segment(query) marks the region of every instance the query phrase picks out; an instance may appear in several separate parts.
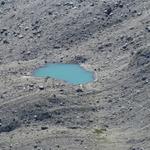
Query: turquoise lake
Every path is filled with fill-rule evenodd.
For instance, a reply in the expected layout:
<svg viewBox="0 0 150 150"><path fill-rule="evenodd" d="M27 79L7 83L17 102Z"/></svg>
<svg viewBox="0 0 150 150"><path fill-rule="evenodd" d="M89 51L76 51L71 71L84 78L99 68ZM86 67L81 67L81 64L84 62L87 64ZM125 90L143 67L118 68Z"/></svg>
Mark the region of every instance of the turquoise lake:
<svg viewBox="0 0 150 150"><path fill-rule="evenodd" d="M48 64L44 65L44 66L37 69L33 72L33 76L38 77L51 77L58 80L63 80L69 83L74 84L83 84L88 83L94 81L94 76L92 72L86 70L78 64Z"/></svg>

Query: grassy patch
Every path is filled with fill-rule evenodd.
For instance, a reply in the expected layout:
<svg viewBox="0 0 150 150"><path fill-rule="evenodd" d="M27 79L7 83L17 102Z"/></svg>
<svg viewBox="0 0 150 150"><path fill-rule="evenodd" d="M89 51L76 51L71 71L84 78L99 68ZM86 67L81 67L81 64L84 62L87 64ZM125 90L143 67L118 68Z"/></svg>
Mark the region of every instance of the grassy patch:
<svg viewBox="0 0 150 150"><path fill-rule="evenodd" d="M106 130L105 128L100 129L96 128L98 129L94 129L94 133L99 134L97 135L102 134L107 131Z"/></svg>

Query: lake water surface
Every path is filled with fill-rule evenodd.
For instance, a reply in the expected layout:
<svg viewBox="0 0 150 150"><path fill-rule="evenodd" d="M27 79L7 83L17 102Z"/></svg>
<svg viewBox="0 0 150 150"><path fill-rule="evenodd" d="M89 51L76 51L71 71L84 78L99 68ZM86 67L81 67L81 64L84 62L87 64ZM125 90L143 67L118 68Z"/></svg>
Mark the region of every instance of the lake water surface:
<svg viewBox="0 0 150 150"><path fill-rule="evenodd" d="M44 66L37 69L33 72L33 76L38 77L50 77L54 78L58 80L63 80L69 83L74 84L83 84L88 83L94 81L94 76L92 72L86 70L78 64L48 64L44 65Z"/></svg>

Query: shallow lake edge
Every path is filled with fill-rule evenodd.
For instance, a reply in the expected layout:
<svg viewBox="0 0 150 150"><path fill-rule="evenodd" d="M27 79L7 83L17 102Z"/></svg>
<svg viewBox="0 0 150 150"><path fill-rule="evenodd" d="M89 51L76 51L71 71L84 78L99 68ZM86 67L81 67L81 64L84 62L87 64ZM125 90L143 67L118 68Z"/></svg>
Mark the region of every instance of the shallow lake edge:
<svg viewBox="0 0 150 150"><path fill-rule="evenodd" d="M92 75L93 81L87 82L88 83L83 83L84 85L91 84L95 82L97 82L97 75L96 71L93 70L91 66L92 65L82 63L80 64L79 64L78 63L74 65L79 65L79 67L83 68L85 71L92 73ZM67 65L72 64L74 63L58 63L60 62L56 63L58 62L54 63L48 62L44 64L39 64L39 68L37 65L31 72L31 76L35 78L42 79L46 77L42 77L34 76L35 71L38 69L46 67L48 64L67 64L65 65L69 64ZM72 83L68 83L68 82L64 80L60 80L50 77L51 79L55 79L57 81L62 81L66 84L70 84ZM81 84L77 84L75 85L79 85ZM71 84L74 85L76 84Z"/></svg>

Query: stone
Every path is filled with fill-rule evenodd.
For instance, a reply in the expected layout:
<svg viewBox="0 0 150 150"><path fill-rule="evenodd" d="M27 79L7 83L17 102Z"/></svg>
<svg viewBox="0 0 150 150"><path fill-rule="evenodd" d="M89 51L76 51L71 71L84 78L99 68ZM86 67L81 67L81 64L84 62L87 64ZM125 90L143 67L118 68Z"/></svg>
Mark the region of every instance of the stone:
<svg viewBox="0 0 150 150"><path fill-rule="evenodd" d="M6 30L8 29L4 28L0 30L0 34L2 34L8 31Z"/></svg>
<svg viewBox="0 0 150 150"><path fill-rule="evenodd" d="M31 87L30 86L29 91L31 91L35 88Z"/></svg>
<svg viewBox="0 0 150 150"><path fill-rule="evenodd" d="M37 115L34 115L34 119L37 119Z"/></svg>
<svg viewBox="0 0 150 150"><path fill-rule="evenodd" d="M43 85L39 85L39 89L42 90L44 90L44 86Z"/></svg>
<svg viewBox="0 0 150 150"><path fill-rule="evenodd" d="M81 89L77 89L76 92L83 92L83 90Z"/></svg>
<svg viewBox="0 0 150 150"><path fill-rule="evenodd" d="M53 13L54 12L50 11L49 10L48 15L52 15Z"/></svg>
<svg viewBox="0 0 150 150"><path fill-rule="evenodd" d="M29 28L30 27L25 27L25 31L27 31Z"/></svg>
<svg viewBox="0 0 150 150"><path fill-rule="evenodd" d="M75 55L73 62L76 63L85 63L87 60L88 59L83 56L77 55L76 57Z"/></svg>
<svg viewBox="0 0 150 150"><path fill-rule="evenodd" d="M145 83L149 83L149 80L147 79L146 78Z"/></svg>
<svg viewBox="0 0 150 150"><path fill-rule="evenodd" d="M137 15L137 16L141 16L142 14L142 12L138 12Z"/></svg>
<svg viewBox="0 0 150 150"><path fill-rule="evenodd" d="M39 38L42 36L39 34L36 36Z"/></svg>
<svg viewBox="0 0 150 150"><path fill-rule="evenodd" d="M109 8L105 9L104 13L108 15L110 15L112 12L112 10L110 6Z"/></svg>
<svg viewBox="0 0 150 150"><path fill-rule="evenodd" d="M45 126L43 126L42 125L41 130L47 130L49 128Z"/></svg>
<svg viewBox="0 0 150 150"><path fill-rule="evenodd" d="M145 28L149 33L150 31L150 26L149 26Z"/></svg>
<svg viewBox="0 0 150 150"><path fill-rule="evenodd" d="M112 103L112 102L111 98L109 101L108 99L108 103Z"/></svg>
<svg viewBox="0 0 150 150"><path fill-rule="evenodd" d="M1 5L5 5L5 1L3 1L2 0Z"/></svg>
<svg viewBox="0 0 150 150"><path fill-rule="evenodd" d="M92 3L91 2L90 6L94 6L96 4Z"/></svg>
<svg viewBox="0 0 150 150"><path fill-rule="evenodd" d="M34 84L29 84L30 87L34 87Z"/></svg>
<svg viewBox="0 0 150 150"><path fill-rule="evenodd" d="M8 40L4 39L6 40L3 40L4 45L5 44L9 44Z"/></svg>
<svg viewBox="0 0 150 150"><path fill-rule="evenodd" d="M122 5L121 1L117 1L116 3L115 1L115 7L118 7L123 8L123 3Z"/></svg>
<svg viewBox="0 0 150 150"><path fill-rule="evenodd" d="M18 37L19 39L23 38L23 35L20 34Z"/></svg>
<svg viewBox="0 0 150 150"><path fill-rule="evenodd" d="M31 53L31 51L27 51L27 55L30 55Z"/></svg>
<svg viewBox="0 0 150 150"><path fill-rule="evenodd" d="M35 150L38 146L36 145L34 145Z"/></svg>
<svg viewBox="0 0 150 150"><path fill-rule="evenodd" d="M10 148L14 147L12 146L14 145L10 144Z"/></svg>
<svg viewBox="0 0 150 150"><path fill-rule="evenodd" d="M125 49L127 48L128 44L129 43L125 43L122 48Z"/></svg>
<svg viewBox="0 0 150 150"><path fill-rule="evenodd" d="M119 7L122 8L123 8L123 4L119 4Z"/></svg>
<svg viewBox="0 0 150 150"><path fill-rule="evenodd" d="M76 126L68 126L69 129L78 129L80 127Z"/></svg>
<svg viewBox="0 0 150 150"><path fill-rule="evenodd" d="M134 148L136 147L132 147L128 150L144 150L144 148L138 147Z"/></svg>

